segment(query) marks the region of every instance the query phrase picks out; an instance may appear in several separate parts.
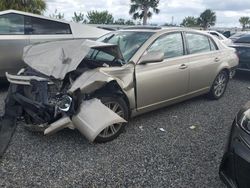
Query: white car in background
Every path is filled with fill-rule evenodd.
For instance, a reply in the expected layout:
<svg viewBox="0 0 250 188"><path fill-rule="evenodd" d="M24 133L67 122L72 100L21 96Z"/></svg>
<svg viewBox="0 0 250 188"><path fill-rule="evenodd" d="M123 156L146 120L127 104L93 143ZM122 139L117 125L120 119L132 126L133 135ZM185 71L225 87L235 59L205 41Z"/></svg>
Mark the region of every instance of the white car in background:
<svg viewBox="0 0 250 188"><path fill-rule="evenodd" d="M222 34L216 31L205 31L208 33L219 39L221 42L228 46L229 46L233 43L231 39L227 38Z"/></svg>
<svg viewBox="0 0 250 188"><path fill-rule="evenodd" d="M0 78L5 77L5 72L15 73L24 66L22 59L23 49L25 46L43 42L63 40L82 39L90 39L94 40L110 32L109 31L90 26L85 24L81 24L72 22L67 22L63 20L59 20L34 14L13 10L8 10L0 12Z"/></svg>

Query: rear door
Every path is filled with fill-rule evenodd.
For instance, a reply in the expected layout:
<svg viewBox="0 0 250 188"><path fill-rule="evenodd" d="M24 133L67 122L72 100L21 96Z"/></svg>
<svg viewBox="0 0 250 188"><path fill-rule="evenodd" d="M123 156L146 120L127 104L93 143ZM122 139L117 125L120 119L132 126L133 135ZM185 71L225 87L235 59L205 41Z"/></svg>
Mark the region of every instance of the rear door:
<svg viewBox="0 0 250 188"><path fill-rule="evenodd" d="M25 26L26 34L30 35L30 43L32 44L37 43L50 41L61 40L73 39L73 37L71 29L69 24L46 19L29 16L25 16Z"/></svg>
<svg viewBox="0 0 250 188"><path fill-rule="evenodd" d="M220 52L218 48L212 38L209 37L209 36L198 33L192 32L186 32L185 35L188 53L189 53L188 58L189 56L188 65L190 69L190 77L189 92L198 92L204 90L208 90L210 87L216 76L218 68L221 62L220 56Z"/></svg>

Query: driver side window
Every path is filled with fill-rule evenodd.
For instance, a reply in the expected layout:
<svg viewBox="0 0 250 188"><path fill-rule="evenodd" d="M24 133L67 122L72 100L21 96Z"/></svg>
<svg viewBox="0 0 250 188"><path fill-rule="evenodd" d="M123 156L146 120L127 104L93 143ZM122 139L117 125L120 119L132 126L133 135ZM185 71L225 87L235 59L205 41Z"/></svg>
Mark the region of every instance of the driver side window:
<svg viewBox="0 0 250 188"><path fill-rule="evenodd" d="M168 34L161 36L153 42L153 43L149 48L147 51L149 52L154 51L161 51L164 53L164 57L165 59L168 58L178 57L184 55L184 50L182 37L181 33L170 33L172 34Z"/></svg>

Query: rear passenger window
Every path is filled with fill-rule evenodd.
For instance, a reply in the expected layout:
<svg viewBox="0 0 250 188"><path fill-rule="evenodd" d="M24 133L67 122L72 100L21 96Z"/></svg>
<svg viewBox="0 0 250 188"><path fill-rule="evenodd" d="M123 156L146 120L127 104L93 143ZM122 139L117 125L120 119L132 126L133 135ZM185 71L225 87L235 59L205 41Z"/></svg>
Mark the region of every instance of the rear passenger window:
<svg viewBox="0 0 250 188"><path fill-rule="evenodd" d="M186 36L187 41L190 54L200 53L204 52L208 52L212 50L210 50L210 45L208 37L205 36L200 34L187 33Z"/></svg>
<svg viewBox="0 0 250 188"><path fill-rule="evenodd" d="M164 57L167 58L171 58L180 56L184 55L184 53L183 42L181 33L171 33L173 34L168 34L160 37L152 44L148 50L149 51L163 51L164 53Z"/></svg>
<svg viewBox="0 0 250 188"><path fill-rule="evenodd" d="M32 17L26 16L25 19L25 30L26 34L41 35L48 35L65 34L71 34L71 30L69 24L59 22L45 19Z"/></svg>
<svg viewBox="0 0 250 188"><path fill-rule="evenodd" d="M10 13L10 14L1 15L0 18L0 35L23 35L24 33L24 16L17 14Z"/></svg>

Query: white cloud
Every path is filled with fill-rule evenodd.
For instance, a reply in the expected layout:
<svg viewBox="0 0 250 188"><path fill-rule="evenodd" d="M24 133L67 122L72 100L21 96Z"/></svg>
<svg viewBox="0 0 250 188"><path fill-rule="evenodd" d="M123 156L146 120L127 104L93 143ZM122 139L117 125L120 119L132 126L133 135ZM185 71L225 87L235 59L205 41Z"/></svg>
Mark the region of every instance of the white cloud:
<svg viewBox="0 0 250 188"><path fill-rule="evenodd" d="M161 24L172 21L172 16L174 19L174 23L181 24L182 19L187 16L199 16L199 14L207 8L210 8L216 12L217 18L217 22L216 26L240 27L238 20L242 16L250 16L250 7L250 0L229 0L225 1L211 0L188 0L190 1L182 0L160 0L159 8L161 13L157 15L153 15L152 19L149 20L150 23L154 23ZM48 6L45 15L49 15L53 13L56 8L59 12L64 13L66 20L71 20L74 12L81 12L85 14L89 11L94 10L102 11L103 10L108 10L116 19L120 18L131 19L131 15L128 14L129 10L130 0L46 0Z"/></svg>

